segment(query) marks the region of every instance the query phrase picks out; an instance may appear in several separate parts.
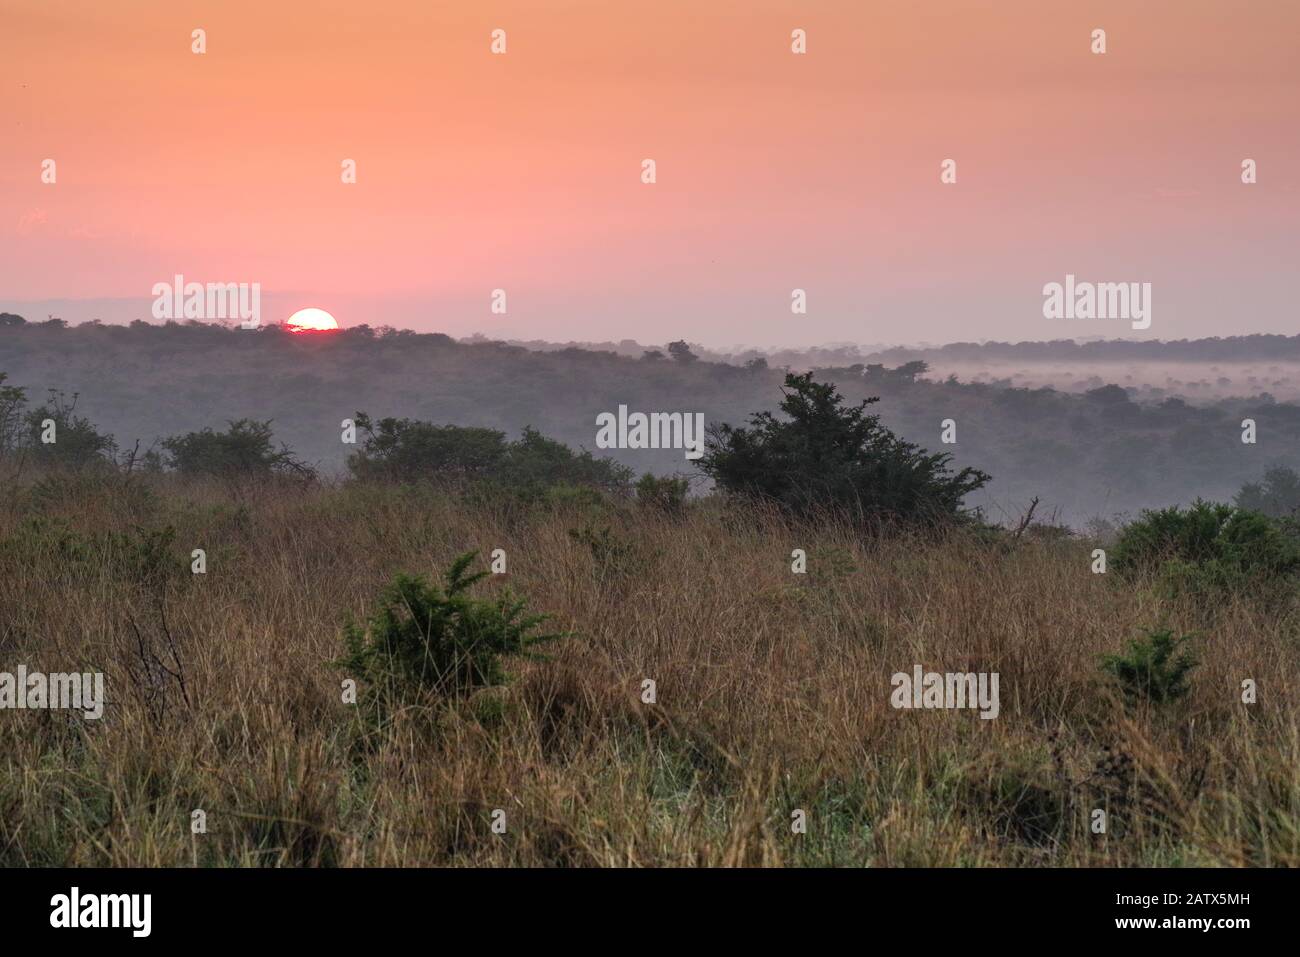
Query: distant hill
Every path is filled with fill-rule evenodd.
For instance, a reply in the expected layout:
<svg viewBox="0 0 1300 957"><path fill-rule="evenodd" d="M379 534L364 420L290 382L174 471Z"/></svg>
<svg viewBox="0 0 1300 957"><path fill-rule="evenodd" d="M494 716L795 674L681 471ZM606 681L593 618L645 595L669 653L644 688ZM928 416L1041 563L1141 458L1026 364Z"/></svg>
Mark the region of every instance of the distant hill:
<svg viewBox="0 0 1300 957"><path fill-rule="evenodd" d="M879 361L908 361L914 359L1013 359L1029 362L1054 361L1106 361L1149 360L1167 362L1217 362L1280 360L1300 361L1300 335L1290 336L1257 334L1253 335L1185 340L1106 340L1092 341L1058 340L1010 343L1006 342L956 343L924 348L893 347L872 353L869 358Z"/></svg>
<svg viewBox="0 0 1300 957"><path fill-rule="evenodd" d="M596 416L625 405L632 411L703 412L707 421L740 423L754 410L776 408L783 374L772 360L741 365L690 357L649 359L572 347L541 351L490 341L458 342L445 335L361 327L323 335L293 335L271 326L252 332L199 323L64 326L60 323L24 323L0 316L0 370L38 402L50 388L79 394L77 409L128 446L241 418L273 420L276 437L328 471L340 471L348 448L340 442L340 422L357 411L497 428L515 437L528 424L572 446L595 450ZM995 476L982 500L996 517L1017 512L1037 495L1041 515L1057 512L1071 522L1204 496L1224 499L1275 462L1300 467L1300 405L1278 401L1267 389L1228 380L1235 397L1190 401L1147 385L1120 388L1089 372L1064 388L1018 388L1008 381L974 382L891 368L946 355L1094 356L1138 350L1155 363L1207 361L1224 349L1239 357L1264 348L1276 362L1300 350L1300 337L1252 336L1181 343L1042 343L954 345L924 352L893 350L849 362L813 363L822 379L834 379L848 398L882 397L872 410L907 438ZM608 453L639 471L695 473L679 450L629 450ZM1249 417L1258 421L1258 444L1242 445L1240 422ZM944 419L956 421L957 445L939 443Z"/></svg>
<svg viewBox="0 0 1300 957"><path fill-rule="evenodd" d="M1079 340L958 342L940 345L879 345L837 344L798 349L736 349L732 351L705 348L692 343L692 349L703 359L739 364L761 356L773 364L811 368L817 365L886 362L900 363L915 360L1014 360L1026 363L1070 361L1079 362L1123 362L1127 361L1194 362L1300 361L1300 335L1255 334L1251 335L1182 340ZM644 351L664 347L626 339L618 341L553 343L543 340L504 340L535 351L579 348L639 357ZM478 334L462 342L492 341Z"/></svg>

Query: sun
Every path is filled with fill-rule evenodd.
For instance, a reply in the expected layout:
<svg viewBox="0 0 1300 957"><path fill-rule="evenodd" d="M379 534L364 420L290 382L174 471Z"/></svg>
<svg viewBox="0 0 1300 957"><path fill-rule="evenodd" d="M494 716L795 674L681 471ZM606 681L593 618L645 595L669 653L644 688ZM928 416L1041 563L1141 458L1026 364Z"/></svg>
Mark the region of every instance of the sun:
<svg viewBox="0 0 1300 957"><path fill-rule="evenodd" d="M312 307L299 310L289 317L284 324L289 331L298 333L339 330L338 323L331 314L321 309Z"/></svg>

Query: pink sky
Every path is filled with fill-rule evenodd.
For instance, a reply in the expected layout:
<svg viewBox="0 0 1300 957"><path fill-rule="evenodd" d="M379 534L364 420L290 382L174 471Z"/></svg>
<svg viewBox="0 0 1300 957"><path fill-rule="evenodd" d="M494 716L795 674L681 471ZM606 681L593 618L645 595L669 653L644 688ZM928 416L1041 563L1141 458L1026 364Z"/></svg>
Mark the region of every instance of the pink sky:
<svg viewBox="0 0 1300 957"><path fill-rule="evenodd" d="M513 338L695 340L711 345L1029 339L1103 335L1175 338L1300 330L1292 289L1300 236L1300 4L1283 0L1237 4L1196 0L1082 3L1023 0L895 3L666 0L649 5L581 0L349 2L0 0L0 308L38 318L147 318L152 285L180 273L192 281L260 282L273 322L300 305L326 307L345 325L361 322ZM1070 273L1096 281L1153 283L1153 326L1141 334L1118 322L1044 320L1041 287ZM807 289L809 315L790 315L791 289ZM1259 183L1242 185L1239 168L1246 157L1259 162ZM958 184L939 183L940 161L957 160ZM507 290L508 314L489 313L492 289ZM490 31L507 30L508 53L491 55ZM1089 53L1093 28L1107 30L1108 53ZM790 53L792 29L807 30L808 54ZM357 160L358 184L340 183L342 159ZM640 183L641 159L656 159L658 183ZM207 30L208 53L190 53L190 32ZM57 184L40 182L43 159L57 161Z"/></svg>

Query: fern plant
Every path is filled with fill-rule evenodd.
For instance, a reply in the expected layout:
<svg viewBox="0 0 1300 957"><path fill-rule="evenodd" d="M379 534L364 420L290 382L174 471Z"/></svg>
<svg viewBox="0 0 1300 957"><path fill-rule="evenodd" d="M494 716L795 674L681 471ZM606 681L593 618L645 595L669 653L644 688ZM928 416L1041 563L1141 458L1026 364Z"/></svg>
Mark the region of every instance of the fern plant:
<svg viewBox="0 0 1300 957"><path fill-rule="evenodd" d="M458 698L476 689L505 683L504 656L539 657L531 650L537 645L563 636L557 633L536 634L535 629L550 616L525 614L525 602L507 593L495 601L476 599L467 592L488 573L468 573L476 553L469 552L456 559L445 574L445 584L441 588L419 576L399 574L381 595L378 607L364 628L349 618L344 628L345 654L336 664L364 683L369 702L383 712L402 704L431 698Z"/></svg>
<svg viewBox="0 0 1300 957"><path fill-rule="evenodd" d="M1103 660L1103 670L1115 677L1130 700L1144 699L1157 704L1178 699L1186 695L1189 690L1187 676L1197 663L1194 657L1180 649L1191 637L1174 638L1171 630L1151 632L1148 636L1131 640L1126 654L1106 656Z"/></svg>

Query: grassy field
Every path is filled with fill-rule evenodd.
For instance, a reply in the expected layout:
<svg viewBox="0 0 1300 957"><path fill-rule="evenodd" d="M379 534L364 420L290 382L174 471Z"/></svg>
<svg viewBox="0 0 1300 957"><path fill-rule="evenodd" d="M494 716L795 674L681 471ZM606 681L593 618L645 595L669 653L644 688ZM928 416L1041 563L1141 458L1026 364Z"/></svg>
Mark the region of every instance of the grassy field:
<svg viewBox="0 0 1300 957"><path fill-rule="evenodd" d="M1093 543L1054 535L866 538L832 522L805 526L705 499L672 516L628 505L559 504L523 510L417 488L194 485L163 477L26 479L5 488L0 513L0 670L104 671L109 704L100 722L62 711L0 711L0 865L330 866L334 865L677 866L1300 865L1300 618L1241 599L1205 606L1163 598L1154 584L1091 573ZM412 702L373 746L363 745L357 709L341 700L341 628L349 613L362 620L397 571L437 577L460 552L506 550L509 572L475 586L482 596L512 588L570 636L546 646L547 661L511 660L509 683L450 703ZM1190 694L1166 705L1129 703L1108 684L1099 660L1160 625L1194 637ZM998 672L1002 707L994 721L966 711L891 708L891 673L925 670ZM793 548L807 550L808 574L791 573ZM206 550L206 574L190 574L193 548ZM1241 703L1244 678L1258 683L1258 703ZM1106 833L1092 833L1093 809L1108 812ZM206 813L206 834L191 833L193 811ZM791 832L795 809L806 812L806 833ZM656 702L642 702L643 680L655 681ZM496 809L504 811L505 833L491 829Z"/></svg>

